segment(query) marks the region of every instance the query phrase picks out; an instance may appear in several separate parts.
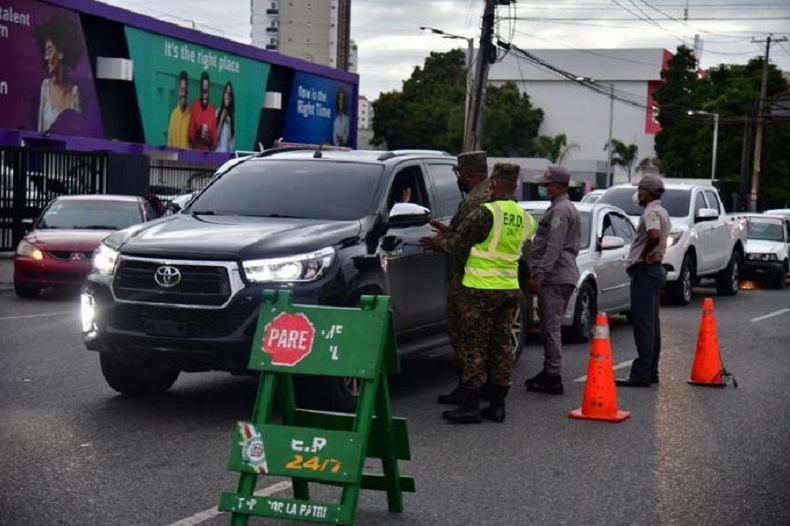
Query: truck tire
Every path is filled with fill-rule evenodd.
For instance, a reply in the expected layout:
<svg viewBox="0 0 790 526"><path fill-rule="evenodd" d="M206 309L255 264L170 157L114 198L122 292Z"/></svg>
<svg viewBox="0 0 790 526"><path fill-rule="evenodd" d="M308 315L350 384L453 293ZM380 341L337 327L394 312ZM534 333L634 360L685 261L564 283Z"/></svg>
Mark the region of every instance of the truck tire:
<svg viewBox="0 0 790 526"><path fill-rule="evenodd" d="M672 303L678 305L688 305L691 301L693 293L693 286L695 282L695 272L694 263L690 255L686 254L682 263L678 280L667 284L667 299Z"/></svg>
<svg viewBox="0 0 790 526"><path fill-rule="evenodd" d="M781 290L785 288L786 274L785 267L779 272L777 276L774 280L772 284L775 289Z"/></svg>
<svg viewBox="0 0 790 526"><path fill-rule="evenodd" d="M719 295L728 296L733 296L737 294L740 287L741 275L741 259L740 255L737 251L733 251L731 255L730 259L726 268L718 273L716 277L716 287Z"/></svg>
<svg viewBox="0 0 790 526"><path fill-rule="evenodd" d="M162 394L168 390L175 382L180 374L178 370L165 368L151 363L137 363L123 360L110 353L100 353L100 363L102 372L109 386L116 391L124 395L133 396L146 396Z"/></svg>
<svg viewBox="0 0 790 526"><path fill-rule="evenodd" d="M348 413L355 413L360 392L362 379L347 377L331 377L299 376L294 378L294 384L297 406L301 408L306 408L315 410Z"/></svg>
<svg viewBox="0 0 790 526"><path fill-rule="evenodd" d="M514 362L518 363L526 347L526 339L529 321L527 318L527 304L528 298L522 291L519 298L519 302L511 333L511 342L513 346Z"/></svg>
<svg viewBox="0 0 790 526"><path fill-rule="evenodd" d="M32 298L36 297L40 294L41 288L37 286L32 286L22 285L14 281L14 289L17 296L21 298Z"/></svg>
<svg viewBox="0 0 790 526"><path fill-rule="evenodd" d="M585 281L580 288L576 298L576 302L574 310L573 326L564 328L565 338L570 342L581 343L589 340L592 331L596 320L595 319L597 312L597 302L594 288L589 281Z"/></svg>

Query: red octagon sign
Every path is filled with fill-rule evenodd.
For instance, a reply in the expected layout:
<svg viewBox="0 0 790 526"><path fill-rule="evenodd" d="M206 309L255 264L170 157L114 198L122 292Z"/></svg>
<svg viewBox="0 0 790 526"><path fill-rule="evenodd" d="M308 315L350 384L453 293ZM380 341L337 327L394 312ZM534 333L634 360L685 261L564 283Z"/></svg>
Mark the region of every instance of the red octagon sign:
<svg viewBox="0 0 790 526"><path fill-rule="evenodd" d="M271 356L272 365L287 366L293 366L305 358L311 352L314 340L315 330L309 319L302 313L291 314L287 313L282 313L277 316L265 327L261 347L263 351Z"/></svg>

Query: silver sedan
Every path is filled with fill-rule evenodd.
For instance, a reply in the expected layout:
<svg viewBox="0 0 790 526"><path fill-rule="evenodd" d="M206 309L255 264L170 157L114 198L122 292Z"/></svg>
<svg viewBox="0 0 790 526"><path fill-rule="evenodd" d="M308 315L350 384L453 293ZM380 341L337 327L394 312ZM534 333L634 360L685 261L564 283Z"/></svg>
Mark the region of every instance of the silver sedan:
<svg viewBox="0 0 790 526"><path fill-rule="evenodd" d="M588 340L594 325L597 312L628 315L630 310L630 279L626 272L630 246L635 236L635 229L625 213L620 208L607 204L574 203L579 213L581 221L581 248L576 260L580 275L562 322L563 336L568 339L579 342ZM518 203L538 221L550 205L550 201L523 201ZM535 314L533 323L538 322Z"/></svg>

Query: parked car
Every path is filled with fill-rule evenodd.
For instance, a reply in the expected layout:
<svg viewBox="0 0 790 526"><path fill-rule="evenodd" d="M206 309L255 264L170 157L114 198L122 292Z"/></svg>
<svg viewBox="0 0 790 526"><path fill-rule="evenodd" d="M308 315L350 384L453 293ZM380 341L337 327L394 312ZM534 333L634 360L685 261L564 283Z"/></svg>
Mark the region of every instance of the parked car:
<svg viewBox="0 0 790 526"><path fill-rule="evenodd" d="M290 289L294 303L356 308L362 295L390 295L398 348L403 354L447 345L445 310L445 254L423 249L418 239L435 234L428 219L450 220L463 196L457 186L456 157L445 153L422 151L330 151L301 149L292 151L271 151L230 161L221 167L206 188L188 202L185 209L149 225L139 225L111 234L102 242L82 291L83 339L87 349L99 352L102 371L110 387L123 394L142 395L166 392L183 372L217 370L246 375L263 290ZM359 385L351 379L306 378L309 389L297 389L300 402L318 407L347 410L355 405ZM517 315L511 335L518 355L523 347L522 314ZM397 188L411 188L410 202L397 202Z"/></svg>
<svg viewBox="0 0 790 526"><path fill-rule="evenodd" d="M771 209L763 211L762 214L769 215L777 215L790 217L790 208L786 208L782 209Z"/></svg>
<svg viewBox="0 0 790 526"><path fill-rule="evenodd" d="M624 211L614 206L600 203L574 203L579 213L581 221L581 248L576 260L580 276L562 321L563 335L572 341L587 341L594 326L597 311L609 314L628 314L630 310L630 279L627 274L628 254L636 231ZM549 201L523 201L518 203L538 221L550 205ZM530 323L535 324L538 320L532 319Z"/></svg>
<svg viewBox="0 0 790 526"><path fill-rule="evenodd" d="M671 228L663 263L667 271L666 291L668 300L679 305L687 305L691 301L694 286L701 278L714 278L719 295L737 295L740 286L741 270L746 242L746 229L743 223L727 216L716 188L703 184L697 185L671 182L664 180L666 190L660 201L670 216ZM636 226L644 209L633 203L633 197L637 190L637 185L619 185L608 189L598 201L622 208Z"/></svg>
<svg viewBox="0 0 790 526"><path fill-rule="evenodd" d="M36 297L43 288L52 287L79 286L91 269L93 256L102 239L115 230L122 229L155 218L156 214L146 200L140 197L113 195L76 195L58 197L47 206L18 245L13 258L14 274L13 281L16 294L21 297Z"/></svg>
<svg viewBox="0 0 790 526"><path fill-rule="evenodd" d="M583 196L579 202L582 203L595 203L602 196L606 189L596 189L589 192Z"/></svg>
<svg viewBox="0 0 790 526"><path fill-rule="evenodd" d="M747 240L744 267L744 276L757 281L766 281L778 289L784 289L786 277L790 269L790 216L774 216L762 214L744 214L747 226Z"/></svg>

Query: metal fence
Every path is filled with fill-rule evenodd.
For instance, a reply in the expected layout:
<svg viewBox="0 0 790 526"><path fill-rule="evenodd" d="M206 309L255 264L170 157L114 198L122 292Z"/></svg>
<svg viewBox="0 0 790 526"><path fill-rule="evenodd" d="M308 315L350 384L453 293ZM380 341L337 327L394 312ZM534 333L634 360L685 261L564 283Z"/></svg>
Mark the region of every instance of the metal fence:
<svg viewBox="0 0 790 526"><path fill-rule="evenodd" d="M206 186L211 178L217 170L217 166L213 164L186 164L163 160L151 160L149 175L150 190L165 202L179 195L195 192Z"/></svg>
<svg viewBox="0 0 790 526"><path fill-rule="evenodd" d="M107 183L107 155L89 153L40 151L18 148L0 148L0 251L9 251L14 249L24 232L24 219L35 219L52 199L60 195L69 194L87 194L106 193Z"/></svg>

